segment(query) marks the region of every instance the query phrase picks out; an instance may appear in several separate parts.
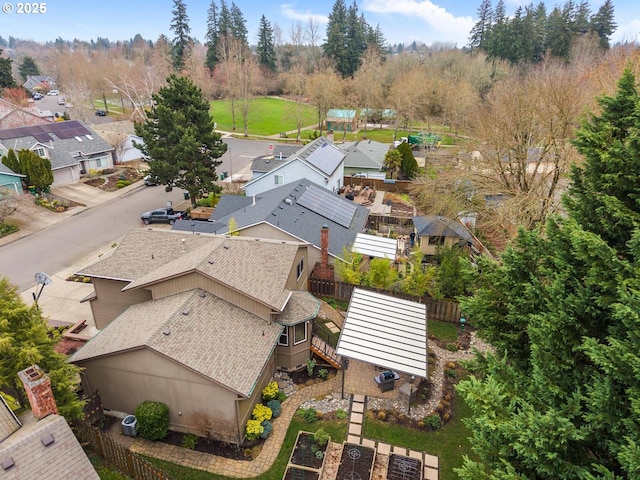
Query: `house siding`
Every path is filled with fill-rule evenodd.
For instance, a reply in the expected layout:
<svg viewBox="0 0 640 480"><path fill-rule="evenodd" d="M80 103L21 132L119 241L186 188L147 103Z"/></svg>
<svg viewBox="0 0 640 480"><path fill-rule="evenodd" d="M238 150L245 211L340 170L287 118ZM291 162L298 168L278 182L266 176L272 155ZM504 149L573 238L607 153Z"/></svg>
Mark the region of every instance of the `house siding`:
<svg viewBox="0 0 640 480"><path fill-rule="evenodd" d="M306 367L306 360L310 358L311 330L311 324L307 321L307 340L297 345L293 345L294 335L294 327L290 326L286 327L288 331L288 339L289 345L285 346L279 345L277 348L277 366L278 370L291 371L299 370Z"/></svg>
<svg viewBox="0 0 640 480"><path fill-rule="evenodd" d="M420 236L420 249L421 253L428 255L435 255L438 247L438 245L430 245L429 240L430 236L422 235L424 236ZM445 237L443 247L450 248L461 240L459 237Z"/></svg>
<svg viewBox="0 0 640 480"><path fill-rule="evenodd" d="M244 433L244 423L240 431L236 417L236 402L239 395L148 349L142 349L78 363L78 365L86 369L84 377L90 379L89 391L99 390L104 408L126 413L134 413L137 406L145 400L158 401L166 404L169 408L170 429L184 432L195 431L209 421L213 426L211 433L217 439L237 443ZM257 396L254 390L254 395L241 403L251 403ZM261 390L257 390L258 400Z"/></svg>
<svg viewBox="0 0 640 480"><path fill-rule="evenodd" d="M22 186L21 178L13 175L9 175L0 173L0 193L5 191L11 193L19 195L23 193Z"/></svg>
<svg viewBox="0 0 640 480"><path fill-rule="evenodd" d="M246 296L247 294L234 290L205 277L198 273L192 273L176 278L164 281L161 283L147 287L151 290L154 300L171 295L199 288L209 292L216 296L265 320L270 320L271 308L261 303Z"/></svg>
<svg viewBox="0 0 640 480"><path fill-rule="evenodd" d="M101 329L105 327L123 312L131 305L147 301L152 299L151 292L142 289L124 292L120 291L130 282L93 278L94 290L96 295L95 299L91 300L91 306L96 328Z"/></svg>

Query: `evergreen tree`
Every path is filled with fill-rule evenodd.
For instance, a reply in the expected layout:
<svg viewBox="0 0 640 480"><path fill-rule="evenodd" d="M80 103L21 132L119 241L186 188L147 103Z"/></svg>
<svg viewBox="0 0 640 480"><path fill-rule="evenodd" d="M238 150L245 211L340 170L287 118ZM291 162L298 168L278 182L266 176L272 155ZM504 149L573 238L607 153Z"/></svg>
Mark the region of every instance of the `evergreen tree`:
<svg viewBox="0 0 640 480"><path fill-rule="evenodd" d="M232 2L230 10L231 23L232 27L231 32L234 37L242 42L246 46L248 47L248 38L247 40L248 31L246 25L246 21L243 16L242 12L236 4Z"/></svg>
<svg viewBox="0 0 640 480"><path fill-rule="evenodd" d="M609 42L609 38L615 31L617 27L616 23L614 21L614 9L612 0L605 0L605 3L601 6L596 14L591 17L590 21L592 30L598 34L601 47L608 49L610 45Z"/></svg>
<svg viewBox="0 0 640 480"><path fill-rule="evenodd" d="M344 0L336 0L329 16L329 20L327 26L327 39L323 47L324 55L335 67L338 72L344 76L348 76L346 72L349 72L347 46L347 11Z"/></svg>
<svg viewBox="0 0 640 480"><path fill-rule="evenodd" d="M17 174L24 174L17 156L14 149L9 149L6 155L2 157L2 164L3 164L12 171Z"/></svg>
<svg viewBox="0 0 640 480"><path fill-rule="evenodd" d="M26 404L21 381L17 373L36 363L50 378L53 393L59 412L68 420L78 419L82 414L83 402L79 400L76 394L78 388L79 368L67 363L65 357L54 350L56 337L50 334L46 321L36 306L27 307L18 295L16 287L11 285L6 278L0 278L0 351L2 358L0 365L0 387Z"/></svg>
<svg viewBox="0 0 640 480"><path fill-rule="evenodd" d="M218 8L214 0L212 0L208 10L207 21L207 29L205 37L206 54L205 61L205 65L210 72L212 72L219 61L217 51L219 35L219 21Z"/></svg>
<svg viewBox="0 0 640 480"><path fill-rule="evenodd" d="M12 60L9 58L2 58L2 49L0 49L0 89L10 87L15 87L16 85L12 73L11 68Z"/></svg>
<svg viewBox="0 0 640 480"><path fill-rule="evenodd" d="M41 157L33 151L25 149L18 151L18 159L22 173L26 175L27 184L34 187L40 192L49 187L53 182L54 178L52 172L52 168L50 160Z"/></svg>
<svg viewBox="0 0 640 480"><path fill-rule="evenodd" d="M573 33L570 28L572 8L572 4L568 4L562 9L555 7L549 16L547 23L547 47L553 56L568 59L571 45L573 38Z"/></svg>
<svg viewBox="0 0 640 480"><path fill-rule="evenodd" d="M389 50L389 47L386 40L381 28L378 24L375 29L370 26L368 30L366 43L368 48L372 48L384 62L386 54Z"/></svg>
<svg viewBox="0 0 640 480"><path fill-rule="evenodd" d="M600 98L601 113L585 120L576 135L576 146L585 159L584 166L573 168L571 189L565 200L569 218L549 220L543 232L522 230L511 248L502 255L501 263L483 260L472 274L478 289L473 296L462 300L461 306L496 349L496 356L487 355L480 364L481 375L460 383L459 389L475 414L466 422L473 433L473 446L481 461L466 459L458 474L464 479L535 478L539 479L636 478L640 472L640 411L637 406L640 390L640 330L640 268L640 230L638 197L640 149L640 114L635 77L628 69L620 79L616 96Z"/></svg>
<svg viewBox="0 0 640 480"><path fill-rule="evenodd" d="M173 42L173 49L172 49L174 69L179 72L183 69L185 61L188 56L192 41L190 35L190 27L188 23L189 20L187 14L185 0L173 0L174 6L172 12L173 18L170 26L175 35Z"/></svg>
<svg viewBox="0 0 640 480"><path fill-rule="evenodd" d="M347 28L346 33L346 38L347 42L346 49L346 69L340 72L346 77L353 77L355 73L360 67L362 62L362 58L367 46L367 41L366 33L369 27L363 16L358 15L358 8L355 0L347 12L346 23Z"/></svg>
<svg viewBox="0 0 640 480"><path fill-rule="evenodd" d="M503 0L499 0L494 10L494 15L490 32L487 39L487 53L490 57L499 58L508 58L509 54L509 49L512 41L509 23L506 14L506 8Z"/></svg>
<svg viewBox="0 0 640 480"><path fill-rule="evenodd" d="M402 153L397 149L391 149L385 154L384 165L385 170L390 171L390 178L393 178L394 173L401 167L402 163Z"/></svg>
<svg viewBox="0 0 640 480"><path fill-rule="evenodd" d="M419 171L419 167L415 158L413 152L411 148L407 142L403 142L397 147L397 151L399 151L402 157L400 168L404 173L407 178L413 179Z"/></svg>
<svg viewBox="0 0 640 480"><path fill-rule="evenodd" d="M273 30L270 23L263 14L260 20L260 25L258 35L258 41L256 49L256 53L259 65L264 69L268 71L275 72L276 68L276 55Z"/></svg>
<svg viewBox="0 0 640 480"><path fill-rule="evenodd" d="M28 76L37 76L41 74L33 58L29 56L25 56L19 66L19 73L22 79L26 81Z"/></svg>
<svg viewBox="0 0 640 480"><path fill-rule="evenodd" d="M469 47L473 49L477 48L485 50L487 46L486 44L488 35L491 28L492 18L493 13L492 10L491 0L483 0L477 12L478 20L470 32L469 43Z"/></svg>
<svg viewBox="0 0 640 480"><path fill-rule="evenodd" d="M218 159L224 154L227 148L219 133L214 132L213 120L209 114L209 103L203 98L201 90L192 83L188 78L171 75L167 80L167 85L152 96L153 105L145 122L135 125L135 131L144 141L144 145L136 145L150 161L150 174L158 177L162 184L173 185L188 191L193 206L204 193L217 192L221 189L215 183L217 179L216 169L221 163Z"/></svg>

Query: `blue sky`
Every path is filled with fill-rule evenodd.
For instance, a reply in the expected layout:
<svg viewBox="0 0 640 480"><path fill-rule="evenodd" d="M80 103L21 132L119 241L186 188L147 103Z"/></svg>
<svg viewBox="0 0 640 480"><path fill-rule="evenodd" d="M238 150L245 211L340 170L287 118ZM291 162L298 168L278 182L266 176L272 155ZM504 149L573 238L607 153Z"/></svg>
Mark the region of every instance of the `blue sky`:
<svg viewBox="0 0 640 480"><path fill-rule="evenodd" d="M162 32L172 37L169 27L173 0L110 0L102 1L54 0L46 1L46 13L17 14L18 2L3 1L3 11L0 15L0 35L6 39L10 36L42 42L60 37L67 40L75 39L88 40L103 36L113 40L129 39L139 33L146 39L156 40ZM469 32L475 22L480 0L358 0L357 5L371 26L379 25L390 43L410 43L416 39L430 45L435 42L452 42L461 47L467 44ZM263 0L234 0L247 21L250 43L255 45L260 16L264 14L271 24L280 26L284 42L289 39L288 33L296 22L302 22L303 28L311 17L319 23L322 37L326 31L326 22L334 1L288 0L283 1ZM640 41L640 3L636 0L614 0L615 20L619 26L612 41L629 40ZM206 30L206 16L211 0L186 0L191 34L202 41ZM508 14L512 14L517 6L530 4L533 0L505 0ZM566 0L546 1L548 12L556 5L563 5ZM592 13L596 12L605 0L590 2ZM10 13L4 13L8 5L14 10ZM345 0L349 6L352 0Z"/></svg>

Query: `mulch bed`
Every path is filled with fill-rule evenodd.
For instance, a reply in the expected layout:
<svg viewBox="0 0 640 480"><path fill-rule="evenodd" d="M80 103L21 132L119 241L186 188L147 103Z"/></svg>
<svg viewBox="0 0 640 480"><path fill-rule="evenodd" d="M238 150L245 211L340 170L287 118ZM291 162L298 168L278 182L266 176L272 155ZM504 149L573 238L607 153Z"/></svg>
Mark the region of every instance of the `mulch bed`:
<svg viewBox="0 0 640 480"><path fill-rule="evenodd" d="M118 190L117 184L119 180L126 180L132 183L140 180L140 175L135 169L127 168L119 168L112 173L93 178L87 179L84 183L90 186L95 187L107 191L114 191Z"/></svg>
<svg viewBox="0 0 640 480"><path fill-rule="evenodd" d="M204 453L217 455L226 458L237 460L252 460L252 456L250 452L259 442L246 442L248 444L239 446L234 444L211 439L200 438L196 445L194 450ZM182 447L185 434L180 432L169 431L168 435L160 442L176 446Z"/></svg>
<svg viewBox="0 0 640 480"><path fill-rule="evenodd" d="M339 479L359 479L366 480L370 478L374 463L375 457L375 452L373 449L359 445L345 443L342 453L340 464L336 478Z"/></svg>
<svg viewBox="0 0 640 480"><path fill-rule="evenodd" d="M313 435L306 433L300 433L291 458L291 463L302 466L315 469L321 469L323 462L323 457L318 457L314 451L322 451L323 453L326 451L327 445L320 447L315 444Z"/></svg>

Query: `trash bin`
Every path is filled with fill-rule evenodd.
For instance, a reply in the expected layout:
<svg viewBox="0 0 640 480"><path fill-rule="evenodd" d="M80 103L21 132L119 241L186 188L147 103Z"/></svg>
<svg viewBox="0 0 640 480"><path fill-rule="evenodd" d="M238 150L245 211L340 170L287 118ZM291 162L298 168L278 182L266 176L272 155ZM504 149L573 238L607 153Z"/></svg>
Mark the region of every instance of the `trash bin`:
<svg viewBox="0 0 640 480"><path fill-rule="evenodd" d="M189 192L183 192L184 200L188 200L190 197Z"/></svg>
<svg viewBox="0 0 640 480"><path fill-rule="evenodd" d="M223 173L225 172L221 173L219 178L220 178L221 181L225 179L225 174Z"/></svg>
<svg viewBox="0 0 640 480"><path fill-rule="evenodd" d="M128 436L135 437L137 434L136 426L137 422L135 415L127 415L122 422L123 434Z"/></svg>

